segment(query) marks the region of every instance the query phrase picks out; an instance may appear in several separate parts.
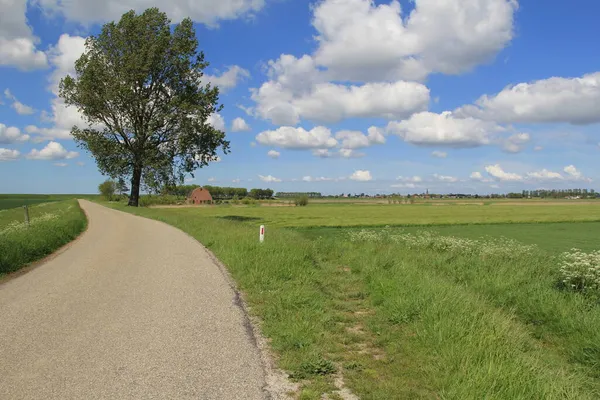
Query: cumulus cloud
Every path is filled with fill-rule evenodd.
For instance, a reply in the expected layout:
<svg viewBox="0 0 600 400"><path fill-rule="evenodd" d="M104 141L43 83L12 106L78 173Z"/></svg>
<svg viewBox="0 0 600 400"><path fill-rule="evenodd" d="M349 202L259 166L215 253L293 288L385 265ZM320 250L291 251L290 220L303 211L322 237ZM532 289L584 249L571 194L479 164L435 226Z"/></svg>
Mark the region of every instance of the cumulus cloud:
<svg viewBox="0 0 600 400"><path fill-rule="evenodd" d="M300 127L294 127L284 126L275 130L263 131L256 136L256 141L262 145L294 149L323 149L335 147L338 143L336 139L332 137L331 131L327 128L320 126L314 128L308 131Z"/></svg>
<svg viewBox="0 0 600 400"><path fill-rule="evenodd" d="M408 143L425 146L434 146L443 145L453 147L473 147L490 144L492 140L491 136L505 129L489 121L484 121L473 118L457 118L450 112L447 111L440 114L429 112L423 112L415 114L403 121L393 121L389 123L386 128L387 132L398 136Z"/></svg>
<svg viewBox="0 0 600 400"><path fill-rule="evenodd" d="M593 180L584 176L583 176L582 172L577 169L574 165L571 165L564 167L563 171L567 174L567 179L574 180L578 180L590 182Z"/></svg>
<svg viewBox="0 0 600 400"><path fill-rule="evenodd" d="M422 182L423 179L419 176L406 177L402 176L398 176L397 179L399 181L411 183L418 183Z"/></svg>
<svg viewBox="0 0 600 400"><path fill-rule="evenodd" d="M394 184L390 185L390 187L395 188L415 188L420 187L420 186L414 183L396 183L398 184Z"/></svg>
<svg viewBox="0 0 600 400"><path fill-rule="evenodd" d="M510 136L504 140L501 141L501 146L504 151L510 153L517 153L523 150L524 146L530 141L530 135L526 133L518 133Z"/></svg>
<svg viewBox="0 0 600 400"><path fill-rule="evenodd" d="M237 132L248 131L252 129L250 127L243 118L237 117L232 122L231 131L233 132Z"/></svg>
<svg viewBox="0 0 600 400"><path fill-rule="evenodd" d="M546 169L543 169L539 171L535 171L527 173L527 177L532 179L539 180L563 180L564 178L561 174L556 172L550 171Z"/></svg>
<svg viewBox="0 0 600 400"><path fill-rule="evenodd" d="M588 124L600 122L600 114L597 107L600 103L600 71L580 77L572 78L554 77L527 83L521 83L507 87L497 94L492 96L485 95L479 98L474 104L461 107L455 112L460 115L495 121L501 123L559 123Z"/></svg>
<svg viewBox="0 0 600 400"><path fill-rule="evenodd" d="M428 0L415 0L415 9L409 14L403 11L398 1L378 5L369 0L326 0L319 3L314 10L313 25L317 31L316 39L319 46L314 56L317 64L326 67L334 79L362 81L383 79L388 80L399 79L422 80L431 72L455 74L467 71L479 64L489 60L509 43L513 36L513 25L514 13L518 6L516 0L446 1Z"/></svg>
<svg viewBox="0 0 600 400"><path fill-rule="evenodd" d="M0 148L0 161L13 161L19 158L20 154L20 152L16 150L12 149Z"/></svg>
<svg viewBox="0 0 600 400"><path fill-rule="evenodd" d="M511 173L505 172L499 164L485 166L485 170L489 173L488 174L497 179L501 181L522 181L524 176L515 173Z"/></svg>
<svg viewBox="0 0 600 400"><path fill-rule="evenodd" d="M54 160L71 159L79 156L78 152L71 151L67 151L60 143L51 141L43 148L41 150L33 149L31 151L26 157L30 159L41 160Z"/></svg>
<svg viewBox="0 0 600 400"><path fill-rule="evenodd" d="M233 88L242 80L249 77L250 73L246 70L236 65L227 67L226 71L219 75L213 75L205 74L202 78L202 83L209 83L214 86L218 86L221 93Z"/></svg>
<svg viewBox="0 0 600 400"><path fill-rule="evenodd" d="M445 158L447 157L447 153L446 152L438 151L434 151L430 154L434 157L439 158Z"/></svg>
<svg viewBox="0 0 600 400"><path fill-rule="evenodd" d="M262 175L258 175L260 180L264 182L272 183L275 182L282 182L282 180L271 175L264 176Z"/></svg>
<svg viewBox="0 0 600 400"><path fill-rule="evenodd" d="M336 84L328 82L313 83L312 86L301 86L291 80L295 73L290 72L290 76L277 76L277 72L273 72L277 79L265 83L258 89L253 89L252 98L257 104L255 110L259 117L270 120L275 124L282 125L297 125L301 118L322 123L334 123L343 119L357 117L404 118L415 112L426 110L429 102L429 89L420 83L401 81L390 83L368 83L360 86ZM282 61L278 61L271 65L272 70L277 71L276 64ZM281 68L284 73L288 72L286 68Z"/></svg>
<svg viewBox="0 0 600 400"><path fill-rule="evenodd" d="M2 2L0 17L0 66L6 66L15 67L21 70L25 71L43 68L48 66L46 54L36 48L40 41L38 37L34 36L26 17L27 1L21 0L9 0Z"/></svg>
<svg viewBox="0 0 600 400"><path fill-rule="evenodd" d="M225 131L225 121L223 117L218 113L213 113L208 116L208 117L206 122L214 128L221 131Z"/></svg>
<svg viewBox="0 0 600 400"><path fill-rule="evenodd" d="M4 124L0 123L0 144L7 144L26 141L30 138L29 135L22 133L19 128L15 127L10 127Z"/></svg>
<svg viewBox="0 0 600 400"><path fill-rule="evenodd" d="M270 158L276 159L279 158L280 154L280 152L274 150L270 150L267 154Z"/></svg>
<svg viewBox="0 0 600 400"><path fill-rule="evenodd" d="M178 22L189 16L193 21L216 27L220 20L231 20L243 17L250 17L263 8L265 0L207 0L199 1L177 0L157 0L151 4L167 14L173 22ZM45 12L62 15L69 21L78 22L84 25L90 25L119 19L122 14L132 9L139 13L144 11L149 6L147 0L108 0L101 2L90 0L67 1L59 0L41 0L39 3Z"/></svg>
<svg viewBox="0 0 600 400"><path fill-rule="evenodd" d="M34 113L36 111L31 107L26 105L19 101L11 92L8 88L4 90L4 94L6 98L12 101L12 103L11 107L20 115L30 115Z"/></svg>
<svg viewBox="0 0 600 400"><path fill-rule="evenodd" d="M491 182L491 179L483 177L483 175L479 172L475 171L477 172L472 172L470 175L470 179L473 180L483 182Z"/></svg>
<svg viewBox="0 0 600 400"><path fill-rule="evenodd" d="M458 182L458 178L452 176L448 176L444 175L434 174L433 176L437 181L451 183Z"/></svg>
<svg viewBox="0 0 600 400"><path fill-rule="evenodd" d="M371 174L370 171L366 170L357 170L348 178L355 181L370 181L373 179Z"/></svg>

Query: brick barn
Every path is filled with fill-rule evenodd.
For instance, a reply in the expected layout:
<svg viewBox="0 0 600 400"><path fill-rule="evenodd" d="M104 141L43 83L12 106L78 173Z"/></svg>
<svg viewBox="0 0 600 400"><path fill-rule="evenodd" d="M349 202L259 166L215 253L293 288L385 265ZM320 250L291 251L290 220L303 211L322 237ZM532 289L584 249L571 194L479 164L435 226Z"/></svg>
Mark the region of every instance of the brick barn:
<svg viewBox="0 0 600 400"><path fill-rule="evenodd" d="M213 199L209 191L208 190L201 187L200 187L193 190L188 197L188 202L192 204L212 204Z"/></svg>

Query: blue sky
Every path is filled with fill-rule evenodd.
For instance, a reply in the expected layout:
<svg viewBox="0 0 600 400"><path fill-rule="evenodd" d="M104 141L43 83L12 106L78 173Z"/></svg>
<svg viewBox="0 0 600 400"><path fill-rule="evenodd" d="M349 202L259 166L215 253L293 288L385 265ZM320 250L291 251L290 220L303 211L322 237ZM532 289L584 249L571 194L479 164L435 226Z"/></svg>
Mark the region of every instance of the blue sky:
<svg viewBox="0 0 600 400"><path fill-rule="evenodd" d="M176 22L187 15L195 21L200 45L210 63L205 80L221 86L224 109L210 121L227 132L232 152L189 178L190 183L249 187L269 187L277 191L317 191L325 193L388 193L443 192L499 193L539 188L597 188L600 147L600 53L596 51L600 28L595 17L600 14L600 2L581 0L575 8L562 1L504 0L418 0L412 1L324 0L313 2L282 0L204 0L194 2L156 0L152 2ZM83 51L84 38L129 9L140 10L151 3L140 0L120 0L64 2L57 0L8 0L0 19L0 193L93 193L103 179L90 156L75 146L69 135L70 126L81 123L77 110L65 107L56 95L57 82L72 71L73 63Z"/></svg>

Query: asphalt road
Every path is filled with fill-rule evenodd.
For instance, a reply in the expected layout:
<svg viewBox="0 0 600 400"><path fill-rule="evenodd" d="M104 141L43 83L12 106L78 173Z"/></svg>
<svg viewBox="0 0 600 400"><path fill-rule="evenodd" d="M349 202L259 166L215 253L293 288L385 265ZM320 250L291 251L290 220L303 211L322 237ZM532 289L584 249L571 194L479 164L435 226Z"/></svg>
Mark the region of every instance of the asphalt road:
<svg viewBox="0 0 600 400"><path fill-rule="evenodd" d="M247 400L268 398L265 388L265 376L259 351L249 330L247 320L226 277L200 244L180 231L161 223L120 212L86 201L79 201L89 217L89 229L64 251L32 271L0 285L0 399L242 399Z"/></svg>

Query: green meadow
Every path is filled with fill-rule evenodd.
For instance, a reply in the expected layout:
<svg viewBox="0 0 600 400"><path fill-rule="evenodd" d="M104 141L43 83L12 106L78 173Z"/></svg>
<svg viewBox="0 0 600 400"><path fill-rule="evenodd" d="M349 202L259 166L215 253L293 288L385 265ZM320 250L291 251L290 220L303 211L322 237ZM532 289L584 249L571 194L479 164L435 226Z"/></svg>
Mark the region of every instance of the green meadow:
<svg viewBox="0 0 600 400"><path fill-rule="evenodd" d="M336 377L342 376L346 386L362 399L594 399L600 397L600 307L595 292L578 293L561 283L562 253L575 246L587 251L599 249L600 203L541 203L531 206L505 204L436 206L429 204L310 204L306 207L264 207L129 208L113 203L112 208L163 221L186 231L214 252L230 271L276 353L279 365L301 384L300 399L321 399L324 393L337 399ZM258 243L258 225L266 224L266 241Z"/></svg>

